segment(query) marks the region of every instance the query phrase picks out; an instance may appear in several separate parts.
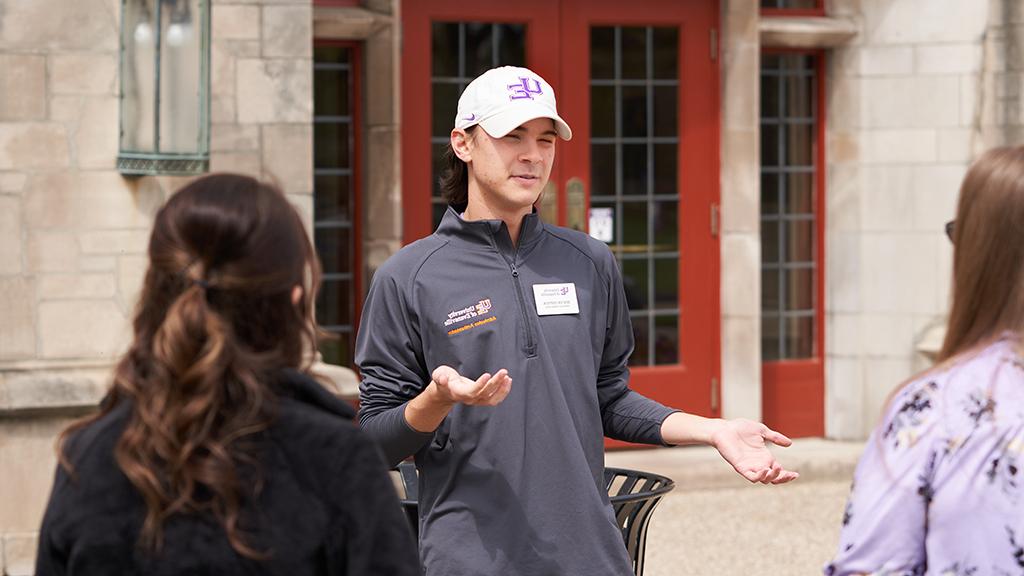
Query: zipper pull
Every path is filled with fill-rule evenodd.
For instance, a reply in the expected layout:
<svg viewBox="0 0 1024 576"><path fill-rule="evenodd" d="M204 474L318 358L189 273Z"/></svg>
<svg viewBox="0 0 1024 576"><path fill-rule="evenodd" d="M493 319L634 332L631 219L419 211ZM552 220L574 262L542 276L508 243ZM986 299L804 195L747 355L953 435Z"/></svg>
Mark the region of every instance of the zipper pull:
<svg viewBox="0 0 1024 576"><path fill-rule="evenodd" d="M518 272L516 267L515 264L512 264L511 267L512 276L514 277L518 277Z"/></svg>

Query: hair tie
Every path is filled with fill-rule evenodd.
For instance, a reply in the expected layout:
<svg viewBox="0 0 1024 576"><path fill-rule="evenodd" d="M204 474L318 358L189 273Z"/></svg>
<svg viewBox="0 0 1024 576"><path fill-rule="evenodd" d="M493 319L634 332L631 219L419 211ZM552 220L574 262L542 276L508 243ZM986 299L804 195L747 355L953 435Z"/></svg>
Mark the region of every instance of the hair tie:
<svg viewBox="0 0 1024 576"><path fill-rule="evenodd" d="M190 273L194 266L199 263L199 258L197 257L191 260L179 273L179 277L186 281L198 286L204 290L208 290L211 286L210 282L206 279L202 277L193 277Z"/></svg>

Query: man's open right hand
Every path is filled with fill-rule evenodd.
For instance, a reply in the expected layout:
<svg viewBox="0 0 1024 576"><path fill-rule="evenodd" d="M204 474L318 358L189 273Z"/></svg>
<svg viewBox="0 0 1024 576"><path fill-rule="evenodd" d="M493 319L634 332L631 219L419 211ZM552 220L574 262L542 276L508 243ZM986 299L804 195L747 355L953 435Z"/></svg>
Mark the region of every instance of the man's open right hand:
<svg viewBox="0 0 1024 576"><path fill-rule="evenodd" d="M495 406L503 401L508 395L511 389L512 379L505 368L492 375L486 372L474 381L461 375L454 369L448 366L442 365L433 370L432 379L440 396L453 404L459 403L468 405L483 406Z"/></svg>

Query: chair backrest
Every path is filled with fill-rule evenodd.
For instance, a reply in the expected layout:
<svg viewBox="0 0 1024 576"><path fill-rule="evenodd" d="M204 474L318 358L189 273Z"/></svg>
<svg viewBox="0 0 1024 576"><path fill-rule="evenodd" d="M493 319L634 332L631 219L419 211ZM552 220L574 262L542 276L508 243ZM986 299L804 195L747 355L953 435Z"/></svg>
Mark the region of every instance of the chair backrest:
<svg viewBox="0 0 1024 576"><path fill-rule="evenodd" d="M642 576L644 563L647 531L652 512L664 495L675 488L674 481L665 476L634 470L614 468L606 468L604 472L605 485L626 547L633 564L635 575ZM401 502L414 534L418 537L419 531L418 508L418 474L413 462L407 461L399 464L394 472L398 474L404 491Z"/></svg>

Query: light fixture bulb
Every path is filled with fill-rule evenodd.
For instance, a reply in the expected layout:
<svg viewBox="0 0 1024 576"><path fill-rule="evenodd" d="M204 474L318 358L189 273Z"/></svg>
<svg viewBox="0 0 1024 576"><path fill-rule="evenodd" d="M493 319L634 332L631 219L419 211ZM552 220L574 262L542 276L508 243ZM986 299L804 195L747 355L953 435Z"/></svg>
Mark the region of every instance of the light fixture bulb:
<svg viewBox="0 0 1024 576"><path fill-rule="evenodd" d="M176 47L181 46L189 36L191 31L190 27L186 24L173 23L168 27L166 35L168 45Z"/></svg>
<svg viewBox="0 0 1024 576"><path fill-rule="evenodd" d="M152 40L153 34L152 28L148 22L140 22L136 27L134 31L134 38L137 43L142 44L147 44Z"/></svg>

